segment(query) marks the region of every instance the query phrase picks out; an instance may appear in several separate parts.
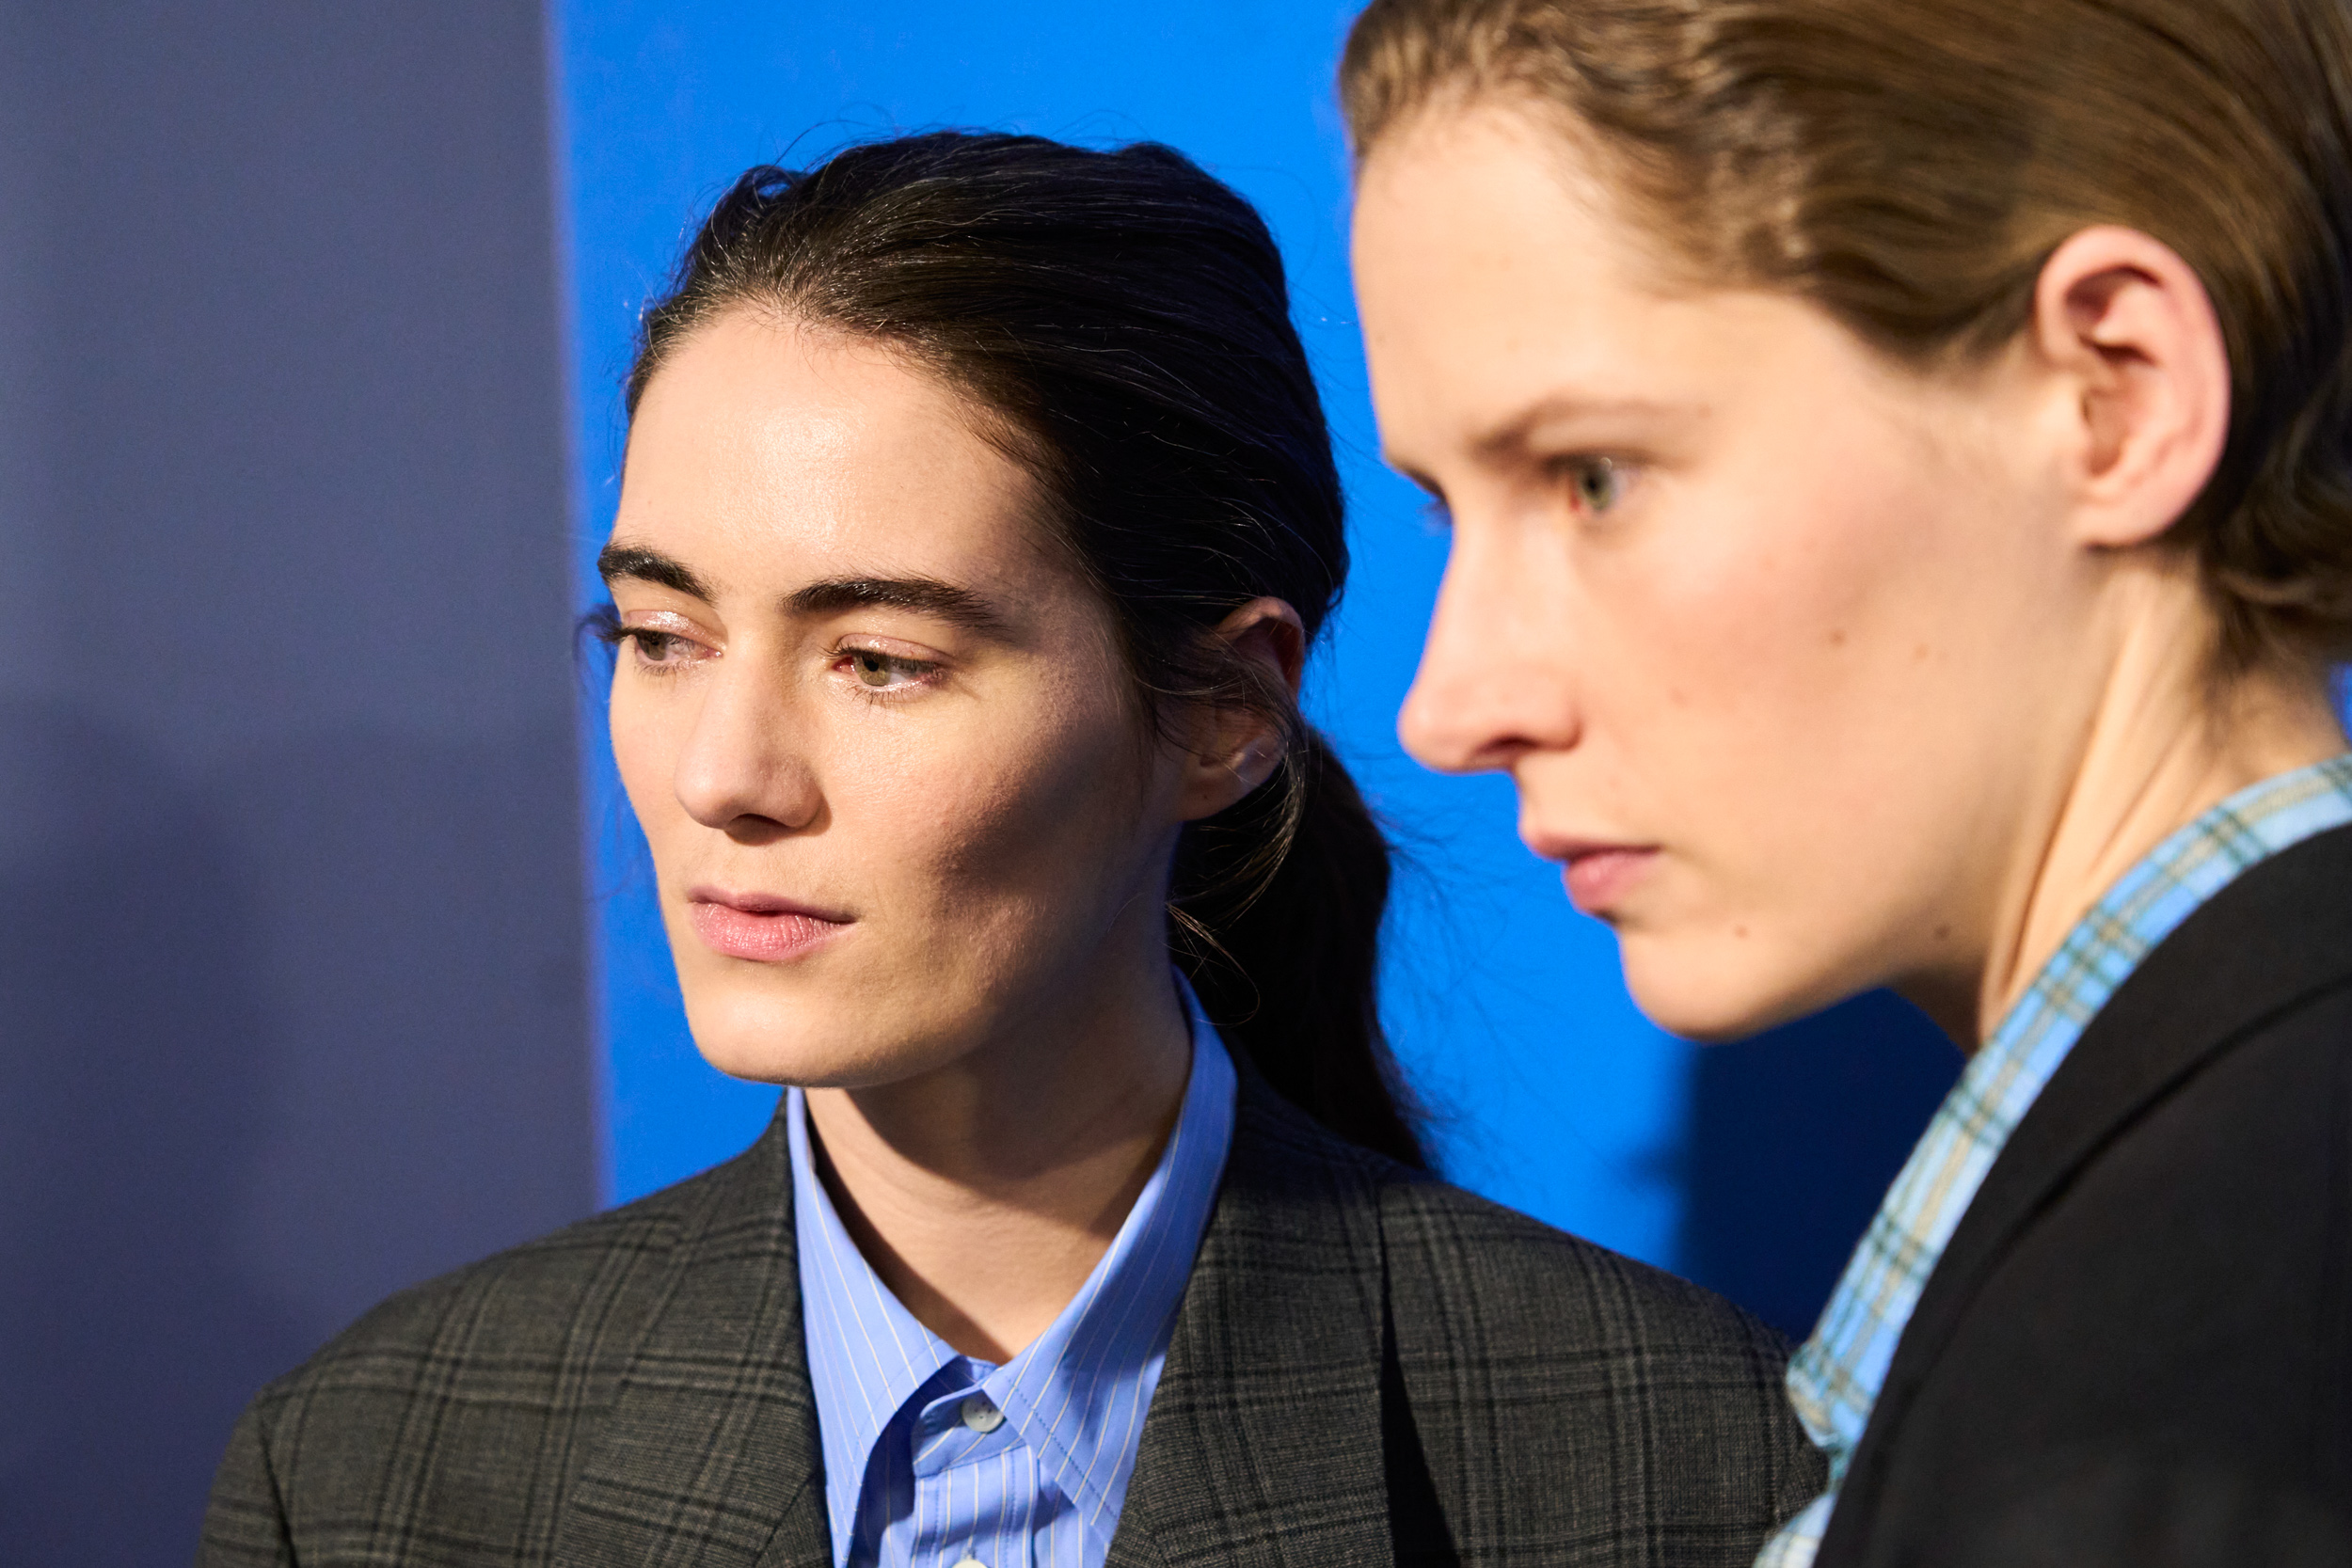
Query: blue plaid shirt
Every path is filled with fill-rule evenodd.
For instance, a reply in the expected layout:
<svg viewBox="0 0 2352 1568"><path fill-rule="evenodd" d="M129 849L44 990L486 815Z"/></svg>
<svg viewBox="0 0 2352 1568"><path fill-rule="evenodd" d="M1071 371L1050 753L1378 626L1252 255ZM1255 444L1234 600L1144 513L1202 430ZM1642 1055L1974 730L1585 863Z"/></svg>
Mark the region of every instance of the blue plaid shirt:
<svg viewBox="0 0 2352 1568"><path fill-rule="evenodd" d="M816 1401L834 1563L847 1568L1100 1568L1116 1529L1145 1418L1228 1153L1235 1112L1236 1073L1217 1035L1180 980L1192 1017L1193 1060L1184 1103L1168 1146L1105 1255L1066 1308L1037 1339L1001 1367L962 1355L914 1319L864 1260L815 1172L802 1092L792 1089L787 1110L805 1337Z"/></svg>
<svg viewBox="0 0 2352 1568"><path fill-rule="evenodd" d="M1794 1410L1830 1462L1831 1490L1794 1517L1762 1550L1756 1568L1811 1568L1843 1479L1877 1399L1900 1337L1957 1225L2010 1136L2089 1023L2148 953L2195 911L2253 864L2316 833L2352 821L2352 753L2263 782L2233 796L2167 839L2117 882L2076 926L1967 1068L1935 1115L1860 1242L1815 1332L1789 1363L1786 1383Z"/></svg>

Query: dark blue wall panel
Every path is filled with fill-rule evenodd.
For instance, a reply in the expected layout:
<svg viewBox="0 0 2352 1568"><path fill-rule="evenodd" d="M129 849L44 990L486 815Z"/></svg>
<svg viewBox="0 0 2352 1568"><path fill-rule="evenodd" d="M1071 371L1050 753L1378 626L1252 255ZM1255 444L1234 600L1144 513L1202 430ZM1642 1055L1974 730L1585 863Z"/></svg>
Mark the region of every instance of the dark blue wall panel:
<svg viewBox="0 0 2352 1568"><path fill-rule="evenodd" d="M1887 992L1876 991L1747 1041L1710 1047L1698 1053L1680 1169L1684 1197L1677 1260L1682 1272L1745 1305L1797 1340L1810 1334L1857 1241L1933 1112L1959 1075L1964 1058L1920 1013Z"/></svg>
<svg viewBox="0 0 2352 1568"><path fill-rule="evenodd" d="M565 582L566 451L542 17L536 5L457 0L376 8L230 0L200 7L16 0L0 9L0 1562L50 1565L184 1562L213 1462L243 1400L372 1302L404 1284L586 1212L596 1192Z"/></svg>

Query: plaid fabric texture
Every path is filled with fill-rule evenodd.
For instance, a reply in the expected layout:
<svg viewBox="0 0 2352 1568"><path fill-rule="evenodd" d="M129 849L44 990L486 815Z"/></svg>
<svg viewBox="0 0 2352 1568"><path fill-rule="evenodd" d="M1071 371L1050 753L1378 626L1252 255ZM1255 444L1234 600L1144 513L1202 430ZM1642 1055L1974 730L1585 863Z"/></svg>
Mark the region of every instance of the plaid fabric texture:
<svg viewBox="0 0 2352 1568"><path fill-rule="evenodd" d="M1809 1568L1823 1539L1842 1480L1922 1290L1982 1181L2014 1130L2090 1021L2146 956L2190 914L2250 866L2315 834L2352 821L2352 753L2260 783L2233 795L2169 837L2119 880L2075 927L1970 1063L1937 1112L1866 1231L1813 1335L1792 1358L1787 1376L1788 1399L1812 1438L1829 1456L1830 1490L1808 1505L1763 1548L1755 1568Z"/></svg>
<svg viewBox="0 0 2352 1568"><path fill-rule="evenodd" d="M1339 1142L1244 1069L1231 1154L1150 1408L1107 1568L1745 1568L1763 1538L1820 1487L1823 1465L1778 1393L1785 1349L1772 1332L1708 1292ZM738 1160L675 1188L395 1297L257 1398L236 1428L215 1483L199 1560L206 1568L832 1568L833 1551L799 1291L790 1175L781 1125Z"/></svg>

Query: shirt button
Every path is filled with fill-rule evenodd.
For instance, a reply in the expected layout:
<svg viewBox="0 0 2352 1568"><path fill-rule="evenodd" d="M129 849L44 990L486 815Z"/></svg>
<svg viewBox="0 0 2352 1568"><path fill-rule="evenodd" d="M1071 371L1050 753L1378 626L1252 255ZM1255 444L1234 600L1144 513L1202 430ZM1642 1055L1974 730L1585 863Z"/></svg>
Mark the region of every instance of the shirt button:
<svg viewBox="0 0 2352 1568"><path fill-rule="evenodd" d="M988 1568L979 1560L967 1554L952 1566L952 1568Z"/></svg>
<svg viewBox="0 0 2352 1568"><path fill-rule="evenodd" d="M977 1394L965 1398L961 1408L961 1417L966 1427L977 1433L987 1433L1001 1426L1005 1418L1003 1414L986 1396ZM968 1557L953 1568L964 1568L968 1562L976 1568L986 1568Z"/></svg>

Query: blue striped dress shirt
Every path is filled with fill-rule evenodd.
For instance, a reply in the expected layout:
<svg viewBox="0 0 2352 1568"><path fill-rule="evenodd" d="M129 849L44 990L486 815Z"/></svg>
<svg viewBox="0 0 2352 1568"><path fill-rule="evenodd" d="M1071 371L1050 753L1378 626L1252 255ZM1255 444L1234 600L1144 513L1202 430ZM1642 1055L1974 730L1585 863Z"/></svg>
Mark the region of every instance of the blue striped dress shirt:
<svg viewBox="0 0 2352 1568"><path fill-rule="evenodd" d="M1116 1528L1145 1418L1231 1142L1236 1075L1216 1031L1201 1019L1186 990L1194 1042L1188 1085L1173 1135L1110 1247L1070 1304L1036 1340L1001 1367L962 1355L918 1323L878 1278L848 1235L813 1166L803 1097L792 1089L787 1110L806 1345L817 1406L835 1568L1101 1568Z"/></svg>

